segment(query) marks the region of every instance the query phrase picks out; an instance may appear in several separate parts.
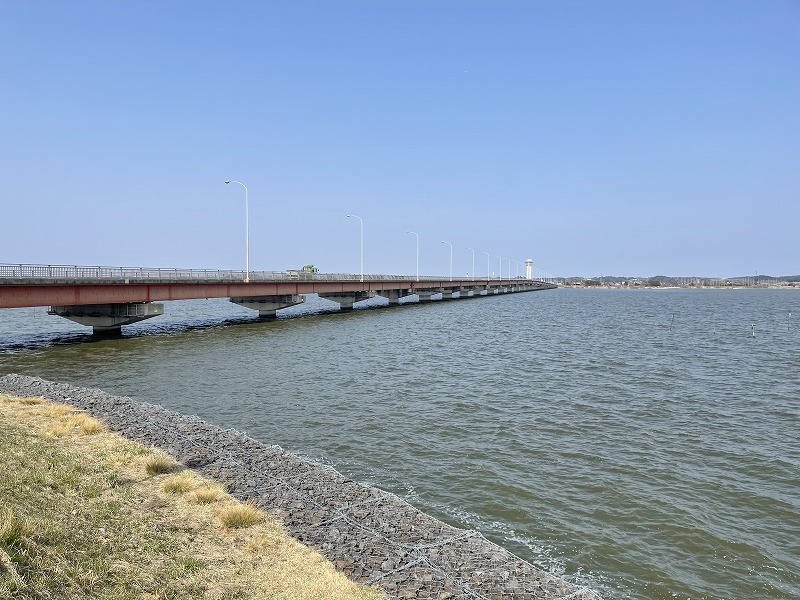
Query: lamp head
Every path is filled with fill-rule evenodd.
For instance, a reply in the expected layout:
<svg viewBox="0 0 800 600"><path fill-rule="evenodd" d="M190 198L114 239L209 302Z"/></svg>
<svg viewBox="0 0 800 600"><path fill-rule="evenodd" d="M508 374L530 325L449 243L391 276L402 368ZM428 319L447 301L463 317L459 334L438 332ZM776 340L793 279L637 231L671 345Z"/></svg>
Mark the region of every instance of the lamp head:
<svg viewBox="0 0 800 600"><path fill-rule="evenodd" d="M225 184L228 184L232 182L229 180L224 181Z"/></svg>

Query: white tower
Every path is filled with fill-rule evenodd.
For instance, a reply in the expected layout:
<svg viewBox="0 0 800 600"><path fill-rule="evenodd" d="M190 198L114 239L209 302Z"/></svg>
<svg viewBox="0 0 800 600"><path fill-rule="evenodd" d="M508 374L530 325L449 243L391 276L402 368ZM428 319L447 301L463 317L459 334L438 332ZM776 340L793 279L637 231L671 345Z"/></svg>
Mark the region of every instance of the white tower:
<svg viewBox="0 0 800 600"><path fill-rule="evenodd" d="M533 279L533 260L529 258L525 262L525 267L526 279L531 280Z"/></svg>

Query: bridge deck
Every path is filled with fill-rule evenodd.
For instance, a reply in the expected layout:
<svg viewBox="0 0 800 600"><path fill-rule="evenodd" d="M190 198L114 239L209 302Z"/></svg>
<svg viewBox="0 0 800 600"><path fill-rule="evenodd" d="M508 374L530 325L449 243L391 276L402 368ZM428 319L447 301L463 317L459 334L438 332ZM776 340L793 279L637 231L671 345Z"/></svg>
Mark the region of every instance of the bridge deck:
<svg viewBox="0 0 800 600"><path fill-rule="evenodd" d="M360 275L293 272L251 272L247 282L243 271L226 271L27 265L0 265L0 308L100 304L133 303L206 298L274 296L301 294L322 294L356 292L380 292L394 290L410 294L420 290L457 291L461 288L523 286L527 289L546 289L555 286L543 281L514 278L462 278L422 277L386 275L365 275L362 282Z"/></svg>

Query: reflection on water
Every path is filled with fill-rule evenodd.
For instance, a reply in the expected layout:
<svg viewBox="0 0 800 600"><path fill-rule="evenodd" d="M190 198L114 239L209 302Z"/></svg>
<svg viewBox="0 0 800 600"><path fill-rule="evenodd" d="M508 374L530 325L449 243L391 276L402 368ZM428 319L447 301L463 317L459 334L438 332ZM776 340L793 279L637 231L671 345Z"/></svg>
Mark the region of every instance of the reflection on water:
<svg viewBox="0 0 800 600"><path fill-rule="evenodd" d="M31 308L0 311L0 373L18 372L101 388L189 413L330 463L348 475L405 496L422 509L455 524L474 528L539 566L600 589L608 598L800 598L800 445L796 436L800 426L800 333L787 314L800 314L798 292L773 290L666 290L648 291L556 290L335 315L336 305L319 299L287 310L277 322L259 322L255 313L221 300L167 303L167 315L125 328L125 338L92 341L86 329Z"/></svg>

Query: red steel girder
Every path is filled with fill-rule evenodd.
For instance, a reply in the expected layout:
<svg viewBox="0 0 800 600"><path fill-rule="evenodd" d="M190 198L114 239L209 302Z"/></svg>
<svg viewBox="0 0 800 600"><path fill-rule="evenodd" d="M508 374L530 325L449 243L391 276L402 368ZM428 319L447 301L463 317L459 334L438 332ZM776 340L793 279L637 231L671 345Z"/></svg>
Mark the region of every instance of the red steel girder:
<svg viewBox="0 0 800 600"><path fill-rule="evenodd" d="M279 295L344 292L399 290L413 293L414 288L444 290L487 285L493 286L524 285L534 283L526 280L502 281L498 279L486 280L425 280L420 282L409 280L374 280L361 282L352 280L328 280L234 283L117 284L81 283L72 284L0 285L0 308L6 308L147 302L209 298L268 296Z"/></svg>

